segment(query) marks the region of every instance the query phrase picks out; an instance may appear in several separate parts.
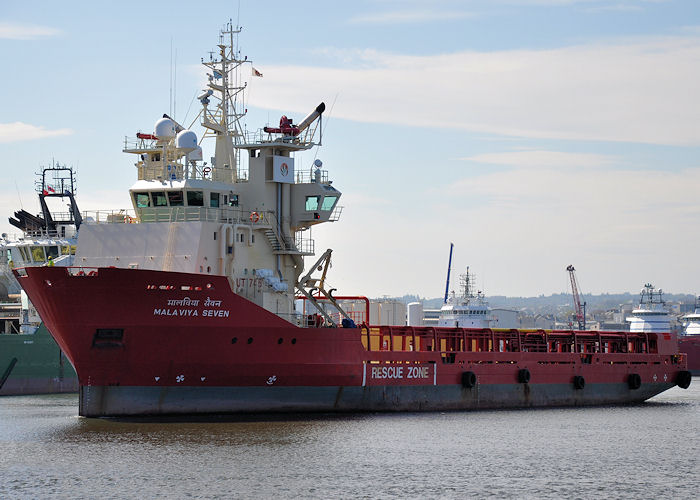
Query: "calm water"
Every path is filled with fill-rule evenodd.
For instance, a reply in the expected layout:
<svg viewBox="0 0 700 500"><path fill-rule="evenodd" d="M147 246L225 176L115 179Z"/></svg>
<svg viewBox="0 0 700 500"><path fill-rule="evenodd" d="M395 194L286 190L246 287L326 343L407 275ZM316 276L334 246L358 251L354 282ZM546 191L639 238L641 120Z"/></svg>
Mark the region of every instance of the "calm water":
<svg viewBox="0 0 700 500"><path fill-rule="evenodd" d="M298 416L251 419L165 422L94 420L77 417L77 396L0 397L0 498L464 498L468 497L559 498L697 498L700 488L700 378L696 377L689 390L675 388L642 405L627 407L438 413Z"/></svg>

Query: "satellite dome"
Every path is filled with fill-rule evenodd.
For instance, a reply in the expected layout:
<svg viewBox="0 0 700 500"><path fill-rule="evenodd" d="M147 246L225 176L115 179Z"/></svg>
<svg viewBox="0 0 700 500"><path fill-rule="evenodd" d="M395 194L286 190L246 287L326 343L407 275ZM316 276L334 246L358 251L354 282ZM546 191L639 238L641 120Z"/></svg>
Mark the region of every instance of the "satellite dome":
<svg viewBox="0 0 700 500"><path fill-rule="evenodd" d="M197 135L192 131L187 129L181 131L177 134L175 143L177 148L179 149L194 150L197 146Z"/></svg>
<svg viewBox="0 0 700 500"><path fill-rule="evenodd" d="M200 146L196 146L194 150L193 150L187 154L187 160L190 161L202 161L203 159L203 152L201 147Z"/></svg>
<svg viewBox="0 0 700 500"><path fill-rule="evenodd" d="M176 137L176 127L174 121L168 118L162 118L156 122L154 129L154 135L159 139L170 139Z"/></svg>

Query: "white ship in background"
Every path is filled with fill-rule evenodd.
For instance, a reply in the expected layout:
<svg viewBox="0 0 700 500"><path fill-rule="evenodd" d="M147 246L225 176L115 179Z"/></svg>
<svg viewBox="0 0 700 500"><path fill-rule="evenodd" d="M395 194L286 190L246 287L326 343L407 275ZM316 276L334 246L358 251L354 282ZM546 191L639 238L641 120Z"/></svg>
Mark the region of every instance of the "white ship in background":
<svg viewBox="0 0 700 500"><path fill-rule="evenodd" d="M459 286L461 295L457 295L454 291L449 292L451 267L454 244L451 243L448 264L444 301L439 313L437 327L471 328L489 328L494 318L490 315L491 311L481 290L474 293L473 285L475 276L469 272L468 266L466 272L459 276Z"/></svg>
<svg viewBox="0 0 700 500"><path fill-rule="evenodd" d="M631 316L626 318L626 321L630 323L630 332L637 333L666 333L670 332L670 327L671 319L663 297L663 293L662 289L656 290L652 284L646 283L640 294L640 302L637 308L632 311Z"/></svg>
<svg viewBox="0 0 700 500"><path fill-rule="evenodd" d="M697 297L695 305L694 312L686 315L681 318L683 320L684 336L700 336L700 304L698 301L699 297Z"/></svg>
<svg viewBox="0 0 700 500"><path fill-rule="evenodd" d="M438 322L438 327L483 328L490 328L492 320L491 311L487 301L482 291L474 291L473 285L475 276L471 274L467 266L466 273L459 276L459 285L461 295L457 295L455 291L451 291L440 311Z"/></svg>
<svg viewBox="0 0 700 500"><path fill-rule="evenodd" d="M684 330L679 339L679 351L686 354L688 358L688 369L694 375L700 375L700 297L696 297L694 312L681 317Z"/></svg>

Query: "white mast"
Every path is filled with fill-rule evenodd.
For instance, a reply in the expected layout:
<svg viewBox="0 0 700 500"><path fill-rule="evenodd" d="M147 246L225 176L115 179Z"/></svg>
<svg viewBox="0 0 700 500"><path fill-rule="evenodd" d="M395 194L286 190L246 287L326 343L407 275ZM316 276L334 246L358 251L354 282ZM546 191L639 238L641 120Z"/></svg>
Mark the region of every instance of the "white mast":
<svg viewBox="0 0 700 500"><path fill-rule="evenodd" d="M205 130L204 137L211 136L216 136L214 175L214 180L225 182L237 182L237 152L234 146L243 142L243 132L241 120L246 114L244 106L244 91L247 85L239 83L238 73L242 65L251 62L247 58L241 59L239 50L234 43L234 36L241 32L241 27L234 29L231 21L221 32L218 46L220 50L217 59L210 52L210 61L202 60L202 64L212 71L208 75L208 89L198 96L203 107L201 123ZM218 102L213 110L209 110L210 97L214 97Z"/></svg>

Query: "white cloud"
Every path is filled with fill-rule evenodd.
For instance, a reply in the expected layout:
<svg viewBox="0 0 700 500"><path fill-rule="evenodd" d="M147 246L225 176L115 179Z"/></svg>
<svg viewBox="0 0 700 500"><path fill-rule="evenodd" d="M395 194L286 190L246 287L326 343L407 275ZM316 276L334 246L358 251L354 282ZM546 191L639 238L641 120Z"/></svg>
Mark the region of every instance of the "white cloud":
<svg viewBox="0 0 700 500"><path fill-rule="evenodd" d="M380 12L356 16L349 19L348 22L352 24L401 24L422 23L434 21L448 21L468 18L473 16L471 12L457 11L419 10L408 10L404 11L398 11Z"/></svg>
<svg viewBox="0 0 700 500"><path fill-rule="evenodd" d="M0 123L0 143L10 143L22 141L41 139L51 137L69 135L74 133L72 129L65 128L52 130L47 130L45 127L33 125L21 122L15 122L11 123Z"/></svg>
<svg viewBox="0 0 700 500"><path fill-rule="evenodd" d="M0 39L29 40L45 37L57 36L62 33L59 29L43 26L18 23L0 22Z"/></svg>
<svg viewBox="0 0 700 500"><path fill-rule="evenodd" d="M606 166L614 164L620 160L616 156L587 153L571 153L552 151L530 150L532 151L522 151L498 153L490 153L461 158L466 161L515 167L538 168L546 167L565 168L589 168Z"/></svg>
<svg viewBox="0 0 700 500"><path fill-rule="evenodd" d="M468 51L427 56L410 56L368 51L357 52L356 63L341 67L266 66L266 79L256 79L251 103L257 106L303 112L320 97L340 95L333 116L358 121L459 129L518 137L616 141L677 145L700 145L700 133L696 118L700 115L700 102L695 96L700 85L700 36L618 41L545 50L514 50L491 52Z"/></svg>

